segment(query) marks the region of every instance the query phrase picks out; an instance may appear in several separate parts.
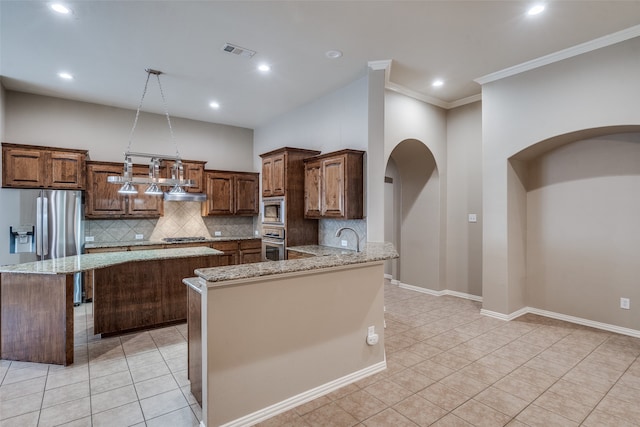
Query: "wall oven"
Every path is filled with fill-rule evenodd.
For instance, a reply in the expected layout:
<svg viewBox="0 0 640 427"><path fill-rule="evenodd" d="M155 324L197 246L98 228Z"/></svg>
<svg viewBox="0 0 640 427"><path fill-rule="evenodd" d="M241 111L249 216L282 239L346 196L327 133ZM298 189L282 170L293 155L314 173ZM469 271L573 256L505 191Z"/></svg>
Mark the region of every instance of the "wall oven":
<svg viewBox="0 0 640 427"><path fill-rule="evenodd" d="M277 261L285 259L285 232L284 227L280 227L264 226L263 231L262 244L263 260L268 261Z"/></svg>
<svg viewBox="0 0 640 427"><path fill-rule="evenodd" d="M284 226L285 216L285 201L283 197L270 197L266 198L263 198L263 224L274 224Z"/></svg>

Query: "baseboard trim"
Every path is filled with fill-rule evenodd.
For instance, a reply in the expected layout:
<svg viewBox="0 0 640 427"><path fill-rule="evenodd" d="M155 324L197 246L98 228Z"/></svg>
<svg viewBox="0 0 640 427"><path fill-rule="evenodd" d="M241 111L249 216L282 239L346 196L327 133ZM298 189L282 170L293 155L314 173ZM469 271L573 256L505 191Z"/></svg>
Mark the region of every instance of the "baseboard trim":
<svg viewBox="0 0 640 427"><path fill-rule="evenodd" d="M403 283L398 281L399 287L402 288L430 295L437 296L452 296L475 301L482 302L482 297L480 296L464 293L456 291L448 290L437 291L429 289Z"/></svg>
<svg viewBox="0 0 640 427"><path fill-rule="evenodd" d="M220 427L247 427L266 420L281 413L285 412L301 404L308 402L338 389L352 383L382 371L386 369L386 355L385 360L340 378L307 391L245 416L224 424Z"/></svg>
<svg viewBox="0 0 640 427"><path fill-rule="evenodd" d="M544 310L527 306L528 313L530 313L565 321L590 327L633 337L640 338L640 330L633 329L619 326L596 321Z"/></svg>
<svg viewBox="0 0 640 427"><path fill-rule="evenodd" d="M605 323L577 317L527 306L509 314L500 313L482 308L480 314L501 320L510 321L525 314L529 313L590 327L633 337L640 338L640 330L633 329ZM442 296L447 295L482 302L482 297L450 290L436 291L396 281L401 289L402 288L434 296Z"/></svg>
<svg viewBox="0 0 640 427"><path fill-rule="evenodd" d="M392 280L393 278L394 277L390 274L385 273L384 276L385 279Z"/></svg>

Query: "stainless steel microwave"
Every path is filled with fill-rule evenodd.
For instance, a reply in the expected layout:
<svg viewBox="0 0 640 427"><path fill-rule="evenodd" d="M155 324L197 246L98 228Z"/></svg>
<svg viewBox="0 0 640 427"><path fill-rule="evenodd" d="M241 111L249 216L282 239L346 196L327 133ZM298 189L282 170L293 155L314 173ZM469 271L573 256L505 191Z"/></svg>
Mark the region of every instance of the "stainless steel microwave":
<svg viewBox="0 0 640 427"><path fill-rule="evenodd" d="M273 224L284 225L285 217L285 201L283 197L272 197L268 198L263 198L263 224Z"/></svg>

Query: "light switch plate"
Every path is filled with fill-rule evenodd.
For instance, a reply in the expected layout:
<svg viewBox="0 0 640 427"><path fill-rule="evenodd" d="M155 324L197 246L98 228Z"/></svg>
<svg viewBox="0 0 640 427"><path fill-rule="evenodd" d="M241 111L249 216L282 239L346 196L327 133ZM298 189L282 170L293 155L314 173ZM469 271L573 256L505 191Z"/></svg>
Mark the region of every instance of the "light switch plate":
<svg viewBox="0 0 640 427"><path fill-rule="evenodd" d="M468 222L471 223L476 223L477 221L477 214L468 214Z"/></svg>
<svg viewBox="0 0 640 427"><path fill-rule="evenodd" d="M85 238L85 242L93 242L94 240L94 236L86 236Z"/></svg>
<svg viewBox="0 0 640 427"><path fill-rule="evenodd" d="M348 245L348 241L346 240L341 240L341 246L343 247L347 247Z"/></svg>
<svg viewBox="0 0 640 427"><path fill-rule="evenodd" d="M136 234L135 237L136 240L142 240L144 239L144 235L142 234Z"/></svg>
<svg viewBox="0 0 640 427"><path fill-rule="evenodd" d="M215 231L214 234L214 236L220 236L222 235L221 231Z"/></svg>

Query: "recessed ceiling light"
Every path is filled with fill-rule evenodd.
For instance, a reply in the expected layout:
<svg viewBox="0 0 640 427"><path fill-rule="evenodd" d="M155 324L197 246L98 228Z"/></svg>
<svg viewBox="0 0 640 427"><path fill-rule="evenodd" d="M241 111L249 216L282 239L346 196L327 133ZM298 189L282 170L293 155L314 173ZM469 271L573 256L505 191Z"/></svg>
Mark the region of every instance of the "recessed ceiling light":
<svg viewBox="0 0 640 427"><path fill-rule="evenodd" d="M258 66L258 70L262 72L266 72L270 71L271 67L269 65L265 64L261 64Z"/></svg>
<svg viewBox="0 0 640 427"><path fill-rule="evenodd" d="M541 13L545 10L545 5L541 4L537 4L529 9L527 13L528 15L532 16L537 15Z"/></svg>
<svg viewBox="0 0 640 427"><path fill-rule="evenodd" d="M343 53L341 51L337 50L330 50L326 52L325 51L325 56L330 59L336 59L342 57Z"/></svg>
<svg viewBox="0 0 640 427"><path fill-rule="evenodd" d="M432 84L433 87L440 87L444 85L444 81L440 79L437 79L433 81Z"/></svg>
<svg viewBox="0 0 640 427"><path fill-rule="evenodd" d="M71 11L71 9L70 9L64 5L59 3L54 3L50 5L51 9L56 12L62 14L69 14Z"/></svg>
<svg viewBox="0 0 640 427"><path fill-rule="evenodd" d="M68 80L73 80L73 75L67 72L62 72L58 73L58 75L61 79Z"/></svg>
<svg viewBox="0 0 640 427"><path fill-rule="evenodd" d="M213 101L209 103L209 106L214 109L218 109L220 108L220 104L218 102L214 101Z"/></svg>

